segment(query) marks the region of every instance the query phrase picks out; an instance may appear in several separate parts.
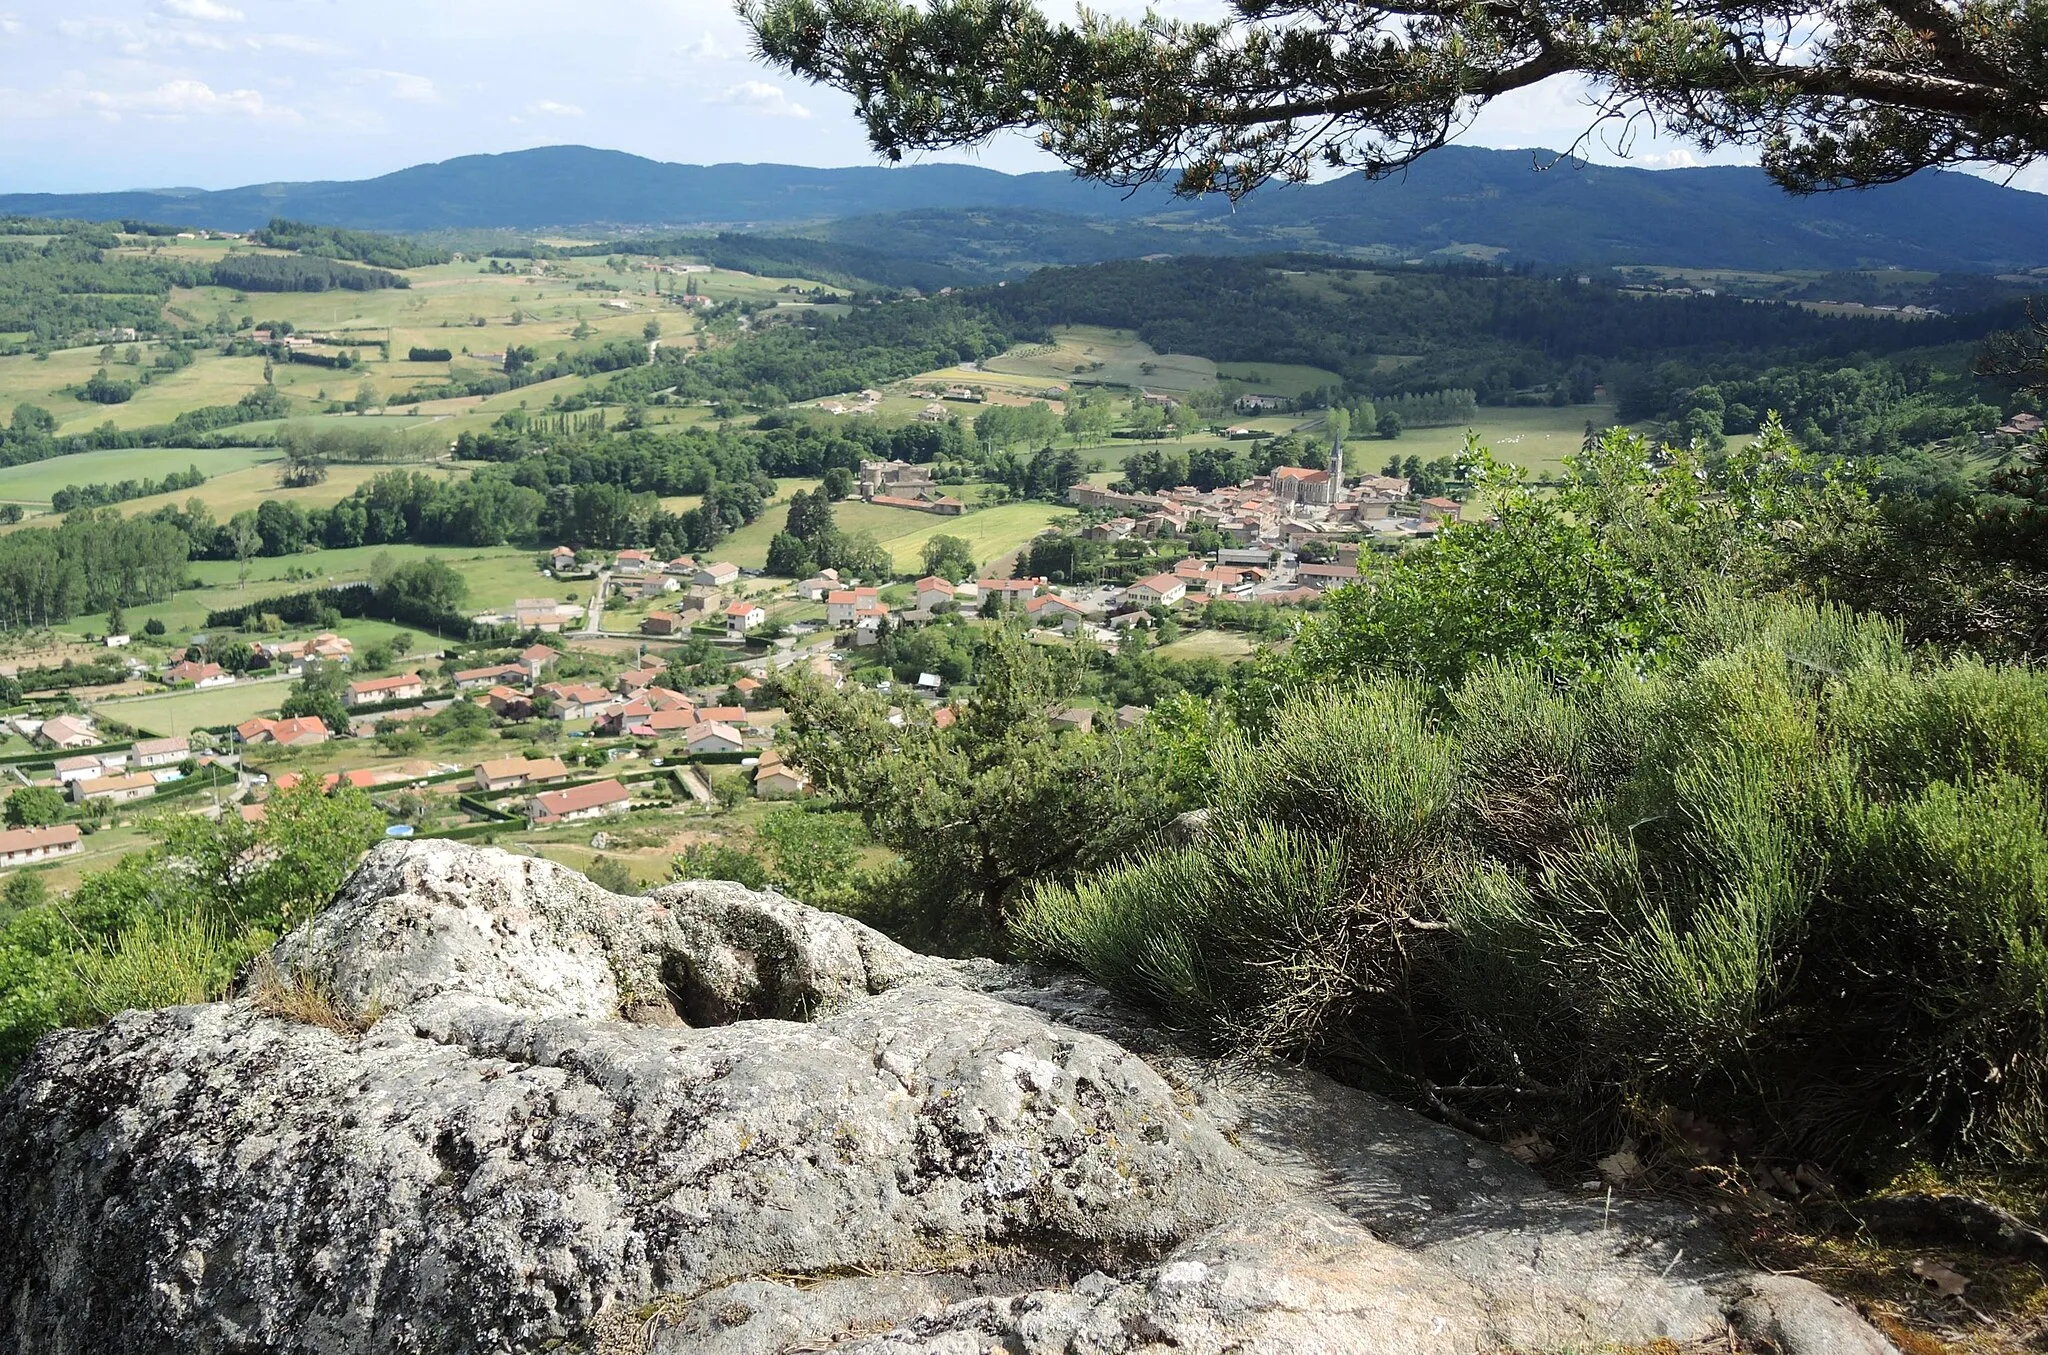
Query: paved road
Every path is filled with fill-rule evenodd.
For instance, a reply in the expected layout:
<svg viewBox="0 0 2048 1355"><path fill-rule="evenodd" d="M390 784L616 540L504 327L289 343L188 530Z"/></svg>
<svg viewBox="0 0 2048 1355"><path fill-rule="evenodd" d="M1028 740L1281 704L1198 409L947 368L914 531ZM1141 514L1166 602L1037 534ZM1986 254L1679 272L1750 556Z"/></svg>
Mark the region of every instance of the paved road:
<svg viewBox="0 0 2048 1355"><path fill-rule="evenodd" d="M601 570L597 576L596 587L587 608L586 626L581 635L587 637L596 637L601 633L605 599L612 571Z"/></svg>

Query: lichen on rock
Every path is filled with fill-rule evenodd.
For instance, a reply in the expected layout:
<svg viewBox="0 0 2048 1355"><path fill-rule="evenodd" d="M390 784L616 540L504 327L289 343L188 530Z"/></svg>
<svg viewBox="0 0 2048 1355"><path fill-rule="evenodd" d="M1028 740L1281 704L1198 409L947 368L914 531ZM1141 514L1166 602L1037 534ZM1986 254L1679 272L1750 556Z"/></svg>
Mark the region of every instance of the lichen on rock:
<svg viewBox="0 0 2048 1355"><path fill-rule="evenodd" d="M325 911L280 942L266 964L354 1019L313 1023L252 989L224 1003L124 1014L100 1029L49 1036L0 1100L0 1349L61 1355L266 1351L448 1355L560 1347L764 1353L821 1344L899 1355L971 1349L1478 1352L1509 1340L1696 1339L1746 1322L1795 1355L1885 1349L1855 1317L1727 1265L1694 1222L1641 1209L1592 1229L1588 1206L1555 1195L1507 1157L1372 1098L1291 1069L1220 1071L1141 1038L1133 1016L1073 979L917 956L852 920L728 884L696 881L622 898L544 860L422 841L378 847Z"/></svg>

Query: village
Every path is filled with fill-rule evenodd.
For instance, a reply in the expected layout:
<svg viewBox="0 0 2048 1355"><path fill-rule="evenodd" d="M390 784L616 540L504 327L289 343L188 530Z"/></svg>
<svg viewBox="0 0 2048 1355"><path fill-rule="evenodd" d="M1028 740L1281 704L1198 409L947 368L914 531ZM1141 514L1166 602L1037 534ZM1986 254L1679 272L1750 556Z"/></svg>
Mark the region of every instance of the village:
<svg viewBox="0 0 2048 1355"><path fill-rule="evenodd" d="M305 782L366 790L392 813L391 834L497 838L617 819L637 811L714 812L741 796L774 801L809 795L809 778L775 749L777 676L799 667L834 687L865 681L944 724L958 695L932 672L899 683L869 667L861 653L918 626L1020 623L1037 643L1091 645L1112 653L1162 627L1200 628L1210 602L1304 610L1360 576L1360 554L1430 537L1462 510L1451 498L1413 499L1401 477L1347 474L1335 450L1326 468L1280 467L1230 487L1138 493L1081 480L1067 491L1073 514L1033 543L1087 543L1107 565L1092 579L1026 573L1033 547L1009 556L1012 575L855 578L830 569L789 581L719 560L659 559L637 548L599 554L560 544L537 565L536 582L591 587L583 602L536 595L470 618L481 633L520 637L514 644L378 657L380 671L367 671L355 643L334 631L257 637L249 646L252 669L236 673L209 657L217 637L200 634L150 666L126 634L103 637L132 675L176 694L272 683L281 709L311 674L329 673L334 706L175 732L77 710L12 717L7 728L32 750L0 761L15 782L61 795L62 812L0 832L0 868L39 864L82 853L91 833L174 807L261 823L269 797ZM951 515L961 508L923 465L868 460L859 466L861 501ZM1083 733L1142 722L1144 708L1076 709L1054 712L1053 729ZM521 745L513 755L481 746L492 738Z"/></svg>

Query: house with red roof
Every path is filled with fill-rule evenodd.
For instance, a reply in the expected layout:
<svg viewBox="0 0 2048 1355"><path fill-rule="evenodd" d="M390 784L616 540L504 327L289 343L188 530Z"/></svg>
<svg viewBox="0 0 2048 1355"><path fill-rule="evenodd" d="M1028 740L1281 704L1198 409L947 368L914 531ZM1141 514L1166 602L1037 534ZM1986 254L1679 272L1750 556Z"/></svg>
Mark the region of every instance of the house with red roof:
<svg viewBox="0 0 2048 1355"><path fill-rule="evenodd" d="M10 868L76 854L82 850L81 828L75 823L40 827L27 827L0 832L0 868Z"/></svg>
<svg viewBox="0 0 2048 1355"><path fill-rule="evenodd" d="M528 816L532 827L543 827L607 817L623 813L631 806L631 794L615 778L538 794L528 802Z"/></svg>
<svg viewBox="0 0 2048 1355"><path fill-rule="evenodd" d="M1172 605L1185 597L1187 592L1187 583L1171 574L1157 574L1133 583L1125 591L1125 599L1136 606L1143 607Z"/></svg>
<svg viewBox="0 0 2048 1355"><path fill-rule="evenodd" d="M423 699L426 693L425 682L416 672L384 678L369 679L349 684L344 693L344 704L350 708L401 701Z"/></svg>

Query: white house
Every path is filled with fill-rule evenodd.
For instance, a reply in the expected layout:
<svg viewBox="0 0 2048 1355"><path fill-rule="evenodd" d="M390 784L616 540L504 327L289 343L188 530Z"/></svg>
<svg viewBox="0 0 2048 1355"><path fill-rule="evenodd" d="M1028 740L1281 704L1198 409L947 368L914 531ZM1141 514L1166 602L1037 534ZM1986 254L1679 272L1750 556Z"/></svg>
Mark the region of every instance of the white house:
<svg viewBox="0 0 2048 1355"><path fill-rule="evenodd" d="M345 691L344 700L348 708L423 698L426 690L424 681L417 673L399 675L387 678L365 680L350 684Z"/></svg>
<svg viewBox="0 0 2048 1355"><path fill-rule="evenodd" d="M128 759L127 753L110 753L106 754L86 754L57 760L53 766L60 784L66 787L77 781L97 778L125 770Z"/></svg>
<svg viewBox="0 0 2048 1355"><path fill-rule="evenodd" d="M1128 601L1138 606L1172 605L1185 597L1187 592L1186 582L1170 574L1159 574L1134 582L1126 591L1125 596Z"/></svg>
<svg viewBox="0 0 2048 1355"><path fill-rule="evenodd" d="M155 795L157 783L154 777L146 772L122 776L104 776L81 779L70 783L70 793L74 802L102 801L120 803L146 798Z"/></svg>
<svg viewBox="0 0 2048 1355"><path fill-rule="evenodd" d="M37 732L36 739L46 746L59 749L91 747L100 741L93 721L84 716L62 715L45 721Z"/></svg>
<svg viewBox="0 0 2048 1355"><path fill-rule="evenodd" d="M698 586L716 588L727 587L739 580L740 572L739 567L728 562L715 562L700 566L693 578L693 583Z"/></svg>
<svg viewBox="0 0 2048 1355"><path fill-rule="evenodd" d="M0 868L19 866L76 854L82 849L81 830L77 825L66 824L43 827L28 827L0 832Z"/></svg>
<svg viewBox="0 0 2048 1355"><path fill-rule="evenodd" d="M173 766L184 761L190 754L190 742L184 736L138 740L133 746L132 753L136 766L143 768Z"/></svg>
<svg viewBox="0 0 2048 1355"><path fill-rule="evenodd" d="M693 754L738 752L744 748L744 740L738 731L727 725L716 722L697 723L685 735L685 744L688 751Z"/></svg>
<svg viewBox="0 0 2048 1355"><path fill-rule="evenodd" d="M727 633L734 637L742 637L766 622L765 610L756 602L741 600L730 603L726 609Z"/></svg>

